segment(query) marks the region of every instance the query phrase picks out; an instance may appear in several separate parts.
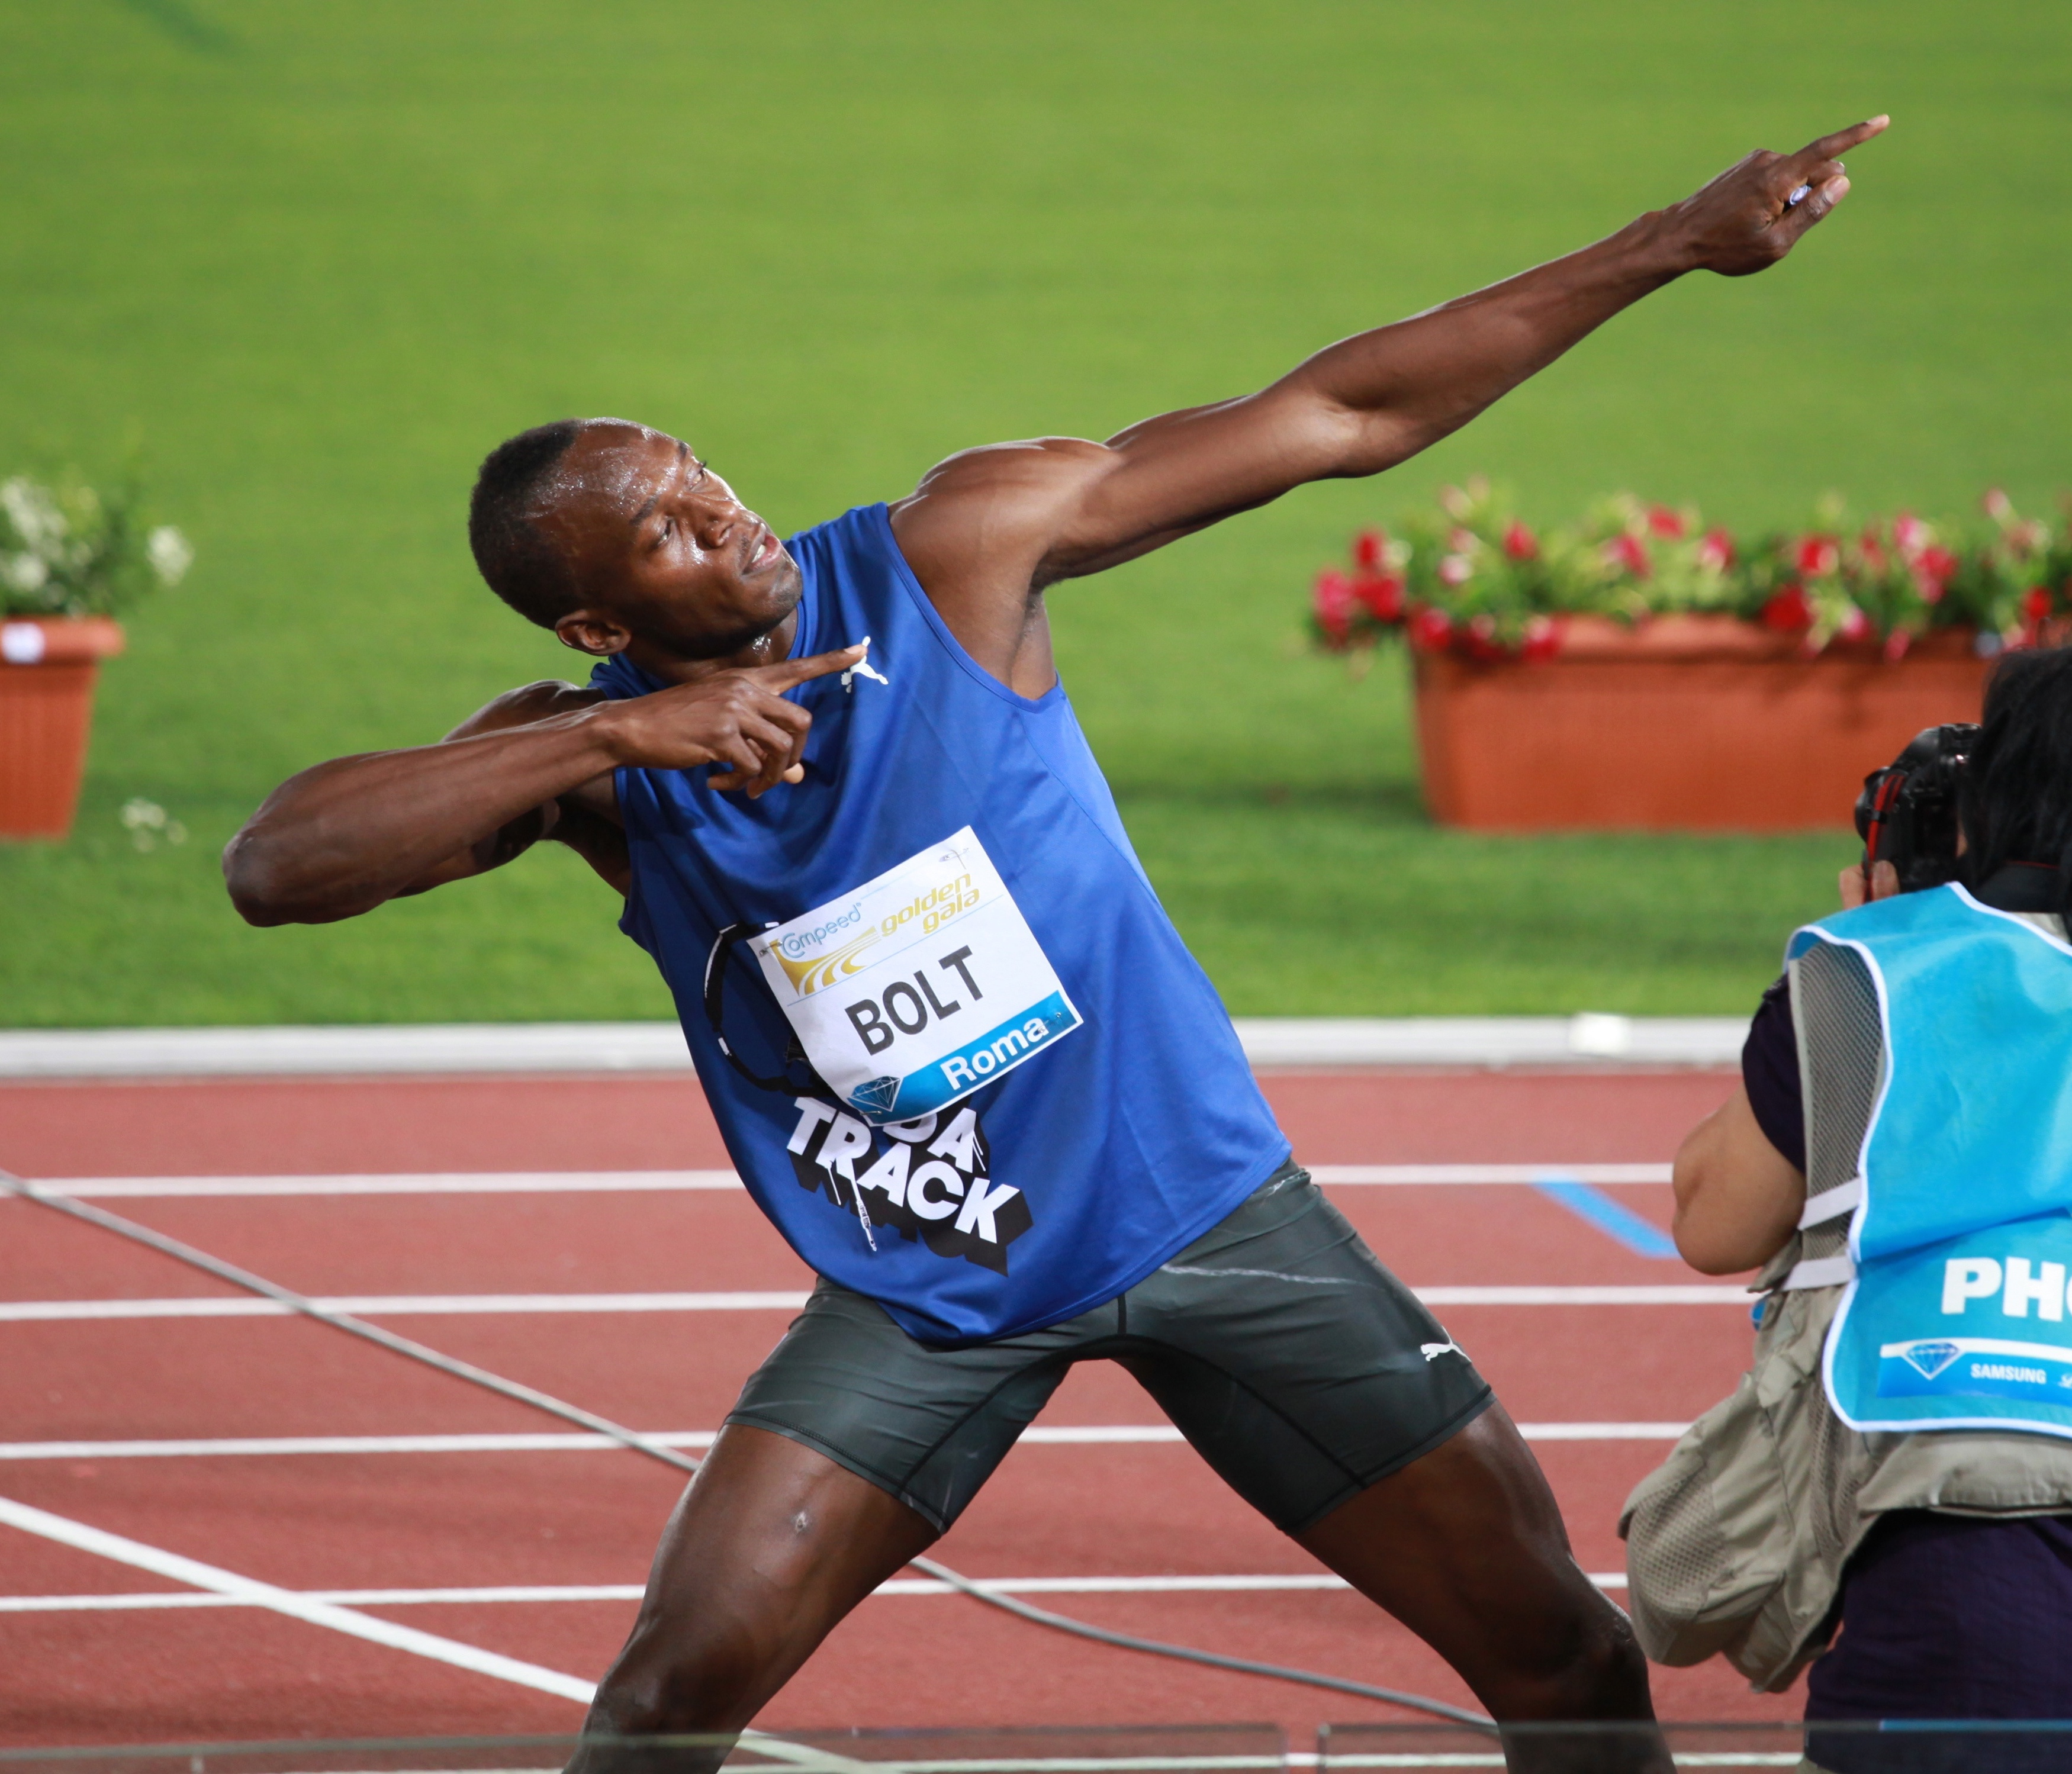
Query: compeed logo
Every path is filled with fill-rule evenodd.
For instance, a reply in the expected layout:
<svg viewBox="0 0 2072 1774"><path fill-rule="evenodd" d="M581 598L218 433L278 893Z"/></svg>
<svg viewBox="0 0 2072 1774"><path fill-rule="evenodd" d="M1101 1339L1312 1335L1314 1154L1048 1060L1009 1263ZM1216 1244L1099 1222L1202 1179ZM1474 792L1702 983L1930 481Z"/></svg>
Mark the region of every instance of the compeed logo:
<svg viewBox="0 0 2072 1774"><path fill-rule="evenodd" d="M837 950L796 959L787 955L781 945L771 944L770 951L800 996L804 997L831 985L841 978L861 971L865 963L857 959L861 951L880 939L881 932L874 926Z"/></svg>

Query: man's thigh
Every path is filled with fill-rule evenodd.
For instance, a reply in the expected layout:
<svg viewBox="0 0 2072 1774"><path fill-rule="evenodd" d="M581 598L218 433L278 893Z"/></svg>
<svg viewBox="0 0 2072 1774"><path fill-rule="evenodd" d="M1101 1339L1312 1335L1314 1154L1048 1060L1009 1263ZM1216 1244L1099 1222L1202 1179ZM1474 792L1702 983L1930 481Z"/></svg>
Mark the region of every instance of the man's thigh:
<svg viewBox="0 0 2072 1774"><path fill-rule="evenodd" d="M1382 1266L1305 1173L1291 1166L1124 1297L1130 1369L1218 1473L1284 1531L1297 1534L1367 1489L1441 1445L1487 1408L1493 1395L1470 1361L1414 1295Z"/></svg>
<svg viewBox="0 0 2072 1774"><path fill-rule="evenodd" d="M1024 1336L956 1349L933 1348L907 1337L875 1301L823 1280L772 1353L750 1379L727 1423L769 1431L804 1444L889 1493L941 1532L953 1522L1054 1390L1071 1361L1106 1324L1099 1313Z"/></svg>

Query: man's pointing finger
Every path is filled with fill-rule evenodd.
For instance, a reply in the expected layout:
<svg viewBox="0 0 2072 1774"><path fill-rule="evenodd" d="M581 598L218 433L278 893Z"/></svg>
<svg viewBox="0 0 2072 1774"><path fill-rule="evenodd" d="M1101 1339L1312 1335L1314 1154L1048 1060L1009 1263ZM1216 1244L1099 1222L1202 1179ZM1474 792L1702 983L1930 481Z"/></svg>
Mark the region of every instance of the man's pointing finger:
<svg viewBox="0 0 2072 1774"><path fill-rule="evenodd" d="M1794 162L1808 163L1835 158L1844 152L1884 132L1890 124L1889 115L1881 114L1845 129L1815 141L1792 158Z"/></svg>
<svg viewBox="0 0 2072 1774"><path fill-rule="evenodd" d="M867 643L859 643L846 648L751 669L750 674L767 688L780 692L797 684L854 665L865 654Z"/></svg>

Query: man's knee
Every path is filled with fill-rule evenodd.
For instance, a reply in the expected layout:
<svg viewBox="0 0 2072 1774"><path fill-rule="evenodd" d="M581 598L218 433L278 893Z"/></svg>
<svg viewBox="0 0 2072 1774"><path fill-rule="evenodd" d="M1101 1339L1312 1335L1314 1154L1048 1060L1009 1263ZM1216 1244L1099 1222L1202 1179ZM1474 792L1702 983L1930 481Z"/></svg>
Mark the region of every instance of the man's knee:
<svg viewBox="0 0 2072 1774"><path fill-rule="evenodd" d="M1648 1716L1650 1708L1647 1666L1626 1616L1583 1579L1559 1619L1539 1622L1539 1631L1509 1634L1490 1700L1498 1717L1578 1719Z"/></svg>
<svg viewBox="0 0 2072 1774"><path fill-rule="evenodd" d="M663 1614L644 1615L599 1686L586 1731L625 1737L737 1731L759 1707L774 1682L771 1649L747 1622L706 1616L692 1621Z"/></svg>

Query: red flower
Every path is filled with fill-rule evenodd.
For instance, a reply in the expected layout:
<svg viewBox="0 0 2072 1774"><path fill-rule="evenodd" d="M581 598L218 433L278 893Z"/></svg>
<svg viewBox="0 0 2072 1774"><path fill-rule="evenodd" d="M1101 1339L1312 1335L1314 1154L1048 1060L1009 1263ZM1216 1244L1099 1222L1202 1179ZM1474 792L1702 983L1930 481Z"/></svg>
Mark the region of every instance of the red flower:
<svg viewBox="0 0 2072 1774"><path fill-rule="evenodd" d="M1679 513L1657 503L1651 507L1646 514L1646 521L1649 530L1655 536L1668 540L1681 540L1686 532L1686 525Z"/></svg>
<svg viewBox="0 0 2072 1774"><path fill-rule="evenodd" d="M1611 564L1620 567L1637 578L1645 579L1651 574L1651 561L1645 547L1638 538L1629 533L1622 533L1606 544L1605 552L1607 561Z"/></svg>
<svg viewBox="0 0 2072 1774"><path fill-rule="evenodd" d="M1700 566L1715 571L1724 572L1733 565L1735 554L1731 537L1725 529L1716 528L1708 532L1699 545L1696 556Z"/></svg>
<svg viewBox="0 0 2072 1774"><path fill-rule="evenodd" d="M1514 519L1507 528L1503 540L1503 549L1507 556L1513 561L1521 561L1534 558L1538 552L1536 540L1531 531L1521 522Z"/></svg>
<svg viewBox="0 0 2072 1774"><path fill-rule="evenodd" d="M1849 641L1859 641L1868 638L1873 631L1873 626L1868 617L1852 603L1837 631L1838 638Z"/></svg>
<svg viewBox="0 0 2072 1774"><path fill-rule="evenodd" d="M1437 569L1437 575L1442 583L1450 587L1458 587L1473 576L1473 564L1465 554L1452 553L1443 557Z"/></svg>
<svg viewBox="0 0 2072 1774"><path fill-rule="evenodd" d="M2030 589L2024 597L2021 607L2025 618L2031 623L2040 623L2050 612L2052 601L2049 592L2044 586L2037 585Z"/></svg>
<svg viewBox="0 0 2072 1774"><path fill-rule="evenodd" d="M1382 565L1386 559L1387 540L1385 532L1378 528L1367 528L1359 532L1354 544L1354 558L1358 566L1370 571Z"/></svg>
<svg viewBox="0 0 2072 1774"><path fill-rule="evenodd" d="M1814 622L1814 610L1802 585L1794 581L1779 589L1762 606L1759 618L1764 626L1776 630L1790 632L1809 629Z"/></svg>
<svg viewBox="0 0 2072 1774"><path fill-rule="evenodd" d="M1883 647L1884 658L1889 663L1897 663L1905 656L1910 646L1912 636L1909 630L1897 628L1887 636Z"/></svg>
<svg viewBox="0 0 2072 1774"><path fill-rule="evenodd" d="M1526 661L1539 663L1552 659L1560 651L1560 636L1559 626L1551 617L1539 615L1529 619L1525 630L1522 651Z"/></svg>
<svg viewBox="0 0 2072 1774"><path fill-rule="evenodd" d="M1351 584L1351 593L1377 621L1389 624L1399 621L1404 611L1404 581L1400 575L1384 573L1363 575Z"/></svg>
<svg viewBox="0 0 2072 1774"><path fill-rule="evenodd" d="M1929 534L1926 525L1910 513L1902 512L1893 520L1893 536L1894 543L1902 553L1910 556L1918 552L1926 545Z"/></svg>
<svg viewBox="0 0 2072 1774"><path fill-rule="evenodd" d="M1492 615L1485 613L1476 615L1468 623L1463 639L1471 656L1482 660L1493 660L1503 657L1504 650L1496 639L1496 622Z"/></svg>
<svg viewBox="0 0 2072 1774"><path fill-rule="evenodd" d="M1334 569L1326 569L1318 575L1314 589L1314 610L1318 624L1331 645L1340 646L1350 640L1353 587L1344 574Z"/></svg>
<svg viewBox="0 0 2072 1774"><path fill-rule="evenodd" d="M1913 565L1917 588L1924 601L1932 605L1941 602L1949 581L1960 565L1956 555L1936 545L1924 548Z"/></svg>
<svg viewBox="0 0 2072 1774"><path fill-rule="evenodd" d="M1408 634L1413 644L1429 651L1441 650L1447 645L1452 633L1453 623L1444 612L1429 606L1420 606L1414 611L1408 625Z"/></svg>
<svg viewBox="0 0 2072 1774"><path fill-rule="evenodd" d="M1799 572L1810 577L1823 577L1834 573L1840 567L1840 552L1832 539L1823 536L1812 536L1803 539L1799 548L1796 564Z"/></svg>

